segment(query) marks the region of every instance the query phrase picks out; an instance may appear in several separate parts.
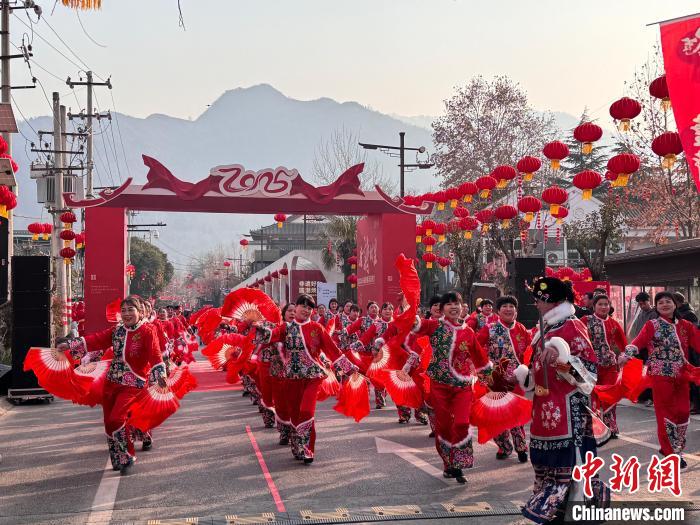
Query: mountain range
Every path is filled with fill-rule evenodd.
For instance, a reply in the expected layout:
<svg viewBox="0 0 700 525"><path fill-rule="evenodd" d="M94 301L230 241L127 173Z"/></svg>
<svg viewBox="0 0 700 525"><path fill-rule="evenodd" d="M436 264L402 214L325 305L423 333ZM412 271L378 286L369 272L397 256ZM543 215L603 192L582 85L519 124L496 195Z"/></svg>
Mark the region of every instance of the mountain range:
<svg viewBox="0 0 700 525"><path fill-rule="evenodd" d="M435 117L427 116L407 117L380 113L355 102L338 102L328 98L306 101L292 99L267 84L252 87L233 89L225 92L194 120L176 118L161 114L140 118L117 114L111 122L101 121L95 128L96 186L117 186L128 176L133 176L136 184L144 183L147 170L141 159L142 153L156 158L180 179L195 182L206 177L213 166L238 163L250 169L284 166L296 169L310 182L315 153L322 143L341 128L356 135L364 142L398 145L398 133L405 130L407 146L425 146L432 151L431 124ZM167 252L179 269L199 254L217 245L235 243L252 228L272 223L272 217L255 215L166 213L139 213L131 222L138 224L165 222L155 243ZM41 217L46 221L46 212L36 201L36 185L29 177L29 146L23 147L24 139L19 135L14 138L14 156L20 166L17 176L20 193L14 228L22 228ZM437 187L439 182L432 170L417 170L406 175L407 192L420 192ZM49 116L33 118L18 124L23 137L36 136L33 130L52 130L52 120ZM380 162L385 174L398 173L398 159L370 150L368 155ZM565 113L556 115L561 129L569 129L578 123L578 119Z"/></svg>

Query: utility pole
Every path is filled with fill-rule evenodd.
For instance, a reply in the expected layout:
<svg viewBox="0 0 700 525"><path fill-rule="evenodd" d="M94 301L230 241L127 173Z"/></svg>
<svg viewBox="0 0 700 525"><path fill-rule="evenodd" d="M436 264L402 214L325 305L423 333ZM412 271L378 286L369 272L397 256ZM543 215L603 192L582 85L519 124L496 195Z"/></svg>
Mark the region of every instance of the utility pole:
<svg viewBox="0 0 700 525"><path fill-rule="evenodd" d="M72 318L72 265L64 265L65 273L65 282L66 298L65 309L63 314L64 324L66 328L70 327ZM61 127L60 148L61 152L60 154L63 159L64 152L67 151L67 141L65 133L66 127L66 107L62 104L60 107L60 121Z"/></svg>
<svg viewBox="0 0 700 525"><path fill-rule="evenodd" d="M10 52L9 54L10 38L9 30L10 6L8 0L2 0L1 27L1 42L0 51L2 55L1 66L1 80L2 84L1 91L1 99L2 103L10 103L11 99L10 66ZM8 153L11 154L11 134L6 132L2 134L8 145Z"/></svg>
<svg viewBox="0 0 700 525"><path fill-rule="evenodd" d="M426 152L426 148L423 146L417 148L405 146L405 132L399 132L399 146L382 145L378 144L362 143L357 143L363 148L369 150L380 150L390 156L396 157L398 155L400 162L400 196L403 197L405 192L405 172L406 168L413 169L427 169L431 168L435 165L429 161L406 164L405 159L405 151L415 151L422 154ZM398 154L393 152L398 150Z"/></svg>
<svg viewBox="0 0 700 525"><path fill-rule="evenodd" d="M54 179L55 183L53 208L51 212L53 216L53 231L51 239L51 251L54 270L55 295L62 313L66 303L66 267L60 255L61 241L59 235L61 228L60 216L64 208L63 193L63 155L59 150L54 155ZM62 143L61 112L59 93L53 91L54 147L60 148ZM63 316L56 330L57 335L65 336L65 320ZM54 318L54 326L56 325Z"/></svg>
<svg viewBox="0 0 700 525"><path fill-rule="evenodd" d="M93 118L107 118L111 121L111 115L108 111L106 114L94 113L93 108L93 86L105 86L112 90L112 87L110 79L102 83L93 81L93 72L88 70L86 83L81 81L77 82L71 81L69 76L66 82L71 89L77 86L87 86L87 113L73 114L69 114L69 119L80 118L86 120L87 144L87 155L86 164L87 168L86 185L86 197L90 198L94 196L93 175L94 164L93 157Z"/></svg>

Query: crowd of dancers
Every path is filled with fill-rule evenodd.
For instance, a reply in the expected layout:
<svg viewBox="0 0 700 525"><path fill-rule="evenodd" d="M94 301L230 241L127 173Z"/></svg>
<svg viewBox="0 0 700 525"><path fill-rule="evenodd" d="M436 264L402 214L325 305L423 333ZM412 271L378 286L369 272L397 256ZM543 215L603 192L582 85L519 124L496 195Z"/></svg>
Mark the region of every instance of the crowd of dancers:
<svg viewBox="0 0 700 525"><path fill-rule="evenodd" d="M457 291L433 298L422 311L418 278L410 258L396 261L403 293L395 304L370 302L363 308L349 301L341 306L334 298L326 308L307 294L280 308L260 290L244 289L231 292L221 308L203 308L186 319L176 307L153 313L150 303L132 295L120 302L120 321L105 331L66 340L49 356L56 362L82 366L108 359L100 397L113 467L126 473L135 460L134 440L142 440L144 451L153 446L150 431L176 410L177 400L196 385L186 368L197 348L232 383L241 382L243 393L258 405L264 426L279 431L279 444L290 447L293 458L310 465L315 459L317 401L336 397L335 410L360 422L370 411L370 385L375 409L385 409L388 396L395 402L399 425L414 421L429 427L446 477L466 484L465 470L474 466L474 428L480 444L492 438L497 446L496 459L506 460L515 453L519 462L531 461L535 478L533 491L522 512L538 524L560 520L567 500L575 497L572 470L607 439L619 435L615 407L623 397L635 401L643 389L652 388L661 455L683 455L689 418L689 384L700 382L700 372L689 363L689 351L700 348L698 327L678 317L672 294L663 291L655 296L656 318L647 320L633 340L628 342L620 324L610 316L611 300L602 290L591 296L590 309L579 319L572 285L553 277L541 277L530 288L542 322L531 331L518 321L518 299L509 295L481 302L472 314ZM591 485L598 506L609 502L609 489L596 477ZM51 391L52 382L29 357L28 364ZM159 394L142 403L143 392L155 388ZM91 388L72 378L76 390ZM161 398L175 388L172 398L163 403ZM530 423L529 443L524 428Z"/></svg>

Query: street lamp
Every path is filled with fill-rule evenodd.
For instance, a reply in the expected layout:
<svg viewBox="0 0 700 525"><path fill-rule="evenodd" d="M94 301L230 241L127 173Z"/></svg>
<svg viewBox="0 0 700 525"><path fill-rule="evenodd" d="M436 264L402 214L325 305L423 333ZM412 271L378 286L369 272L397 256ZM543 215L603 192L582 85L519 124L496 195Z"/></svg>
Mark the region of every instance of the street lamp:
<svg viewBox="0 0 700 525"><path fill-rule="evenodd" d="M399 150L400 165L400 196L404 197L404 182L405 170L406 168L415 169L428 169L433 167L435 163L427 162L419 162L411 164L405 164L405 151L415 151L422 154L426 152L426 148L423 146L416 148L405 146L405 132L400 132L399 135L400 140L399 146L392 146L376 144L362 143L358 143L362 148L369 150L375 150L379 149L390 156L396 156L396 154L390 152L393 150Z"/></svg>

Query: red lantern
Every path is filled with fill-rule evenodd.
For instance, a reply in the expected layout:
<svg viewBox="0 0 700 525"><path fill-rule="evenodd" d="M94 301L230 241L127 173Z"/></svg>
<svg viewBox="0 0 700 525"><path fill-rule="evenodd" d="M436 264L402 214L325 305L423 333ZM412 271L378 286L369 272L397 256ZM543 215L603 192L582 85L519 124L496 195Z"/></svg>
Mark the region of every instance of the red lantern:
<svg viewBox="0 0 700 525"><path fill-rule="evenodd" d="M667 169L671 169L675 163L677 155L681 154L683 151L680 135L676 132L666 132L656 137L652 142L651 147L654 153L663 158L662 162L662 166Z"/></svg>
<svg viewBox="0 0 700 525"><path fill-rule="evenodd" d="M453 218L448 222L447 226L448 232L453 233L458 232L460 229L460 219L456 218Z"/></svg>
<svg viewBox="0 0 700 525"><path fill-rule="evenodd" d="M16 197L8 187L3 185L4 186L0 186L0 217L8 218L8 211L16 207Z"/></svg>
<svg viewBox="0 0 700 525"><path fill-rule="evenodd" d="M287 276L289 272L288 268L283 268L279 270L280 275L285 276Z"/></svg>
<svg viewBox="0 0 700 525"><path fill-rule="evenodd" d="M249 244L249 241L246 239L241 239L239 242L239 244L245 252L245 249L246 251Z"/></svg>
<svg viewBox="0 0 700 525"><path fill-rule="evenodd" d="M488 199L490 195L492 190L496 187L498 183L493 177L489 176L482 176L477 179L475 183L479 191L479 194L482 199Z"/></svg>
<svg viewBox="0 0 700 525"><path fill-rule="evenodd" d="M441 222L437 222L434 229L434 233L438 235L438 241L440 242L444 242L445 240L445 236L447 232L447 226L446 224Z"/></svg>
<svg viewBox="0 0 700 525"><path fill-rule="evenodd" d="M428 252L432 252L433 248L433 247L436 243L437 242L435 238L430 235L427 235L423 237L422 242L426 247L426 251Z"/></svg>
<svg viewBox="0 0 700 525"><path fill-rule="evenodd" d="M48 240L53 231L53 225L50 223L44 223L42 224L43 234L43 238L44 240Z"/></svg>
<svg viewBox="0 0 700 525"><path fill-rule="evenodd" d="M227 268L231 266L231 263L228 261L224 261L223 264L224 267Z"/></svg>
<svg viewBox="0 0 700 525"><path fill-rule="evenodd" d="M615 187L624 187L627 185L630 175L636 172L639 168L641 164L639 157L630 153L622 153L610 158L607 164L608 170L618 175L613 184Z"/></svg>
<svg viewBox="0 0 700 525"><path fill-rule="evenodd" d="M451 263L450 259L446 257L438 257L437 260L438 263L443 269L448 267Z"/></svg>
<svg viewBox="0 0 700 525"><path fill-rule="evenodd" d="M619 122L619 129L622 131L628 131L630 128L630 120L639 115L641 111L641 104L635 100L628 97L623 97L612 104L609 109L609 112L612 118Z"/></svg>
<svg viewBox="0 0 700 525"><path fill-rule="evenodd" d="M477 185L473 182L465 182L460 185L459 188L461 194L464 202L468 203L472 202L474 195L478 193L479 189Z"/></svg>
<svg viewBox="0 0 700 525"><path fill-rule="evenodd" d="M615 186L615 182L618 176L617 174L612 172L612 171L607 170L605 175L605 179L609 181L610 181L612 186Z"/></svg>
<svg viewBox="0 0 700 525"><path fill-rule="evenodd" d="M495 219L495 215L492 209L484 209L475 213L475 218L481 223L482 227L482 232L486 232L489 231L490 223L494 222Z"/></svg>
<svg viewBox="0 0 700 525"><path fill-rule="evenodd" d="M569 155L569 149L565 143L558 141L552 141L544 146L543 153L550 161L551 168L555 171L560 168L560 162Z"/></svg>
<svg viewBox="0 0 700 525"><path fill-rule="evenodd" d="M136 269L134 265L132 264L127 264L125 268L125 272L127 276L131 279L133 279L134 278L136 273Z"/></svg>
<svg viewBox="0 0 700 525"><path fill-rule="evenodd" d="M454 211L454 216L458 218L468 217L470 214L468 209L461 206L457 207Z"/></svg>
<svg viewBox="0 0 700 525"><path fill-rule="evenodd" d="M587 267L582 269L580 273L579 273L582 280L587 281L592 281L592 275L590 269Z"/></svg>
<svg viewBox="0 0 700 525"><path fill-rule="evenodd" d="M669 91L666 79L666 75L657 78L650 83L649 87L649 91L650 95L661 100L661 106L664 111L667 111L670 107L671 104Z"/></svg>
<svg viewBox="0 0 700 525"><path fill-rule="evenodd" d="M431 269L433 265L433 262L435 262L437 258L435 254L433 253L425 253L422 255L422 259L426 264L427 269Z"/></svg>
<svg viewBox="0 0 700 525"><path fill-rule="evenodd" d="M560 268L557 273L557 277L562 280L567 281L572 279L576 272L571 268L571 267L565 266L561 268Z"/></svg>
<svg viewBox="0 0 700 525"><path fill-rule="evenodd" d="M518 171L523 175L523 179L528 182L532 180L535 172L537 172L541 167L541 162L539 158L531 156L526 156L519 160L516 166Z"/></svg>
<svg viewBox="0 0 700 525"><path fill-rule="evenodd" d="M567 217L569 213L568 209L562 206L559 206L556 213L552 215L556 220L556 224L562 224L563 220Z"/></svg>
<svg viewBox="0 0 700 525"><path fill-rule="evenodd" d="M68 247L65 247L60 250L59 254L64 260L64 264L68 265L72 264L72 260L75 256L76 255L76 251L72 248Z"/></svg>
<svg viewBox="0 0 700 525"><path fill-rule="evenodd" d="M464 239L471 239L473 234L472 232L478 228L479 224L478 220L473 217L466 217L461 219L459 223L460 227L464 232Z"/></svg>
<svg viewBox="0 0 700 525"><path fill-rule="evenodd" d="M501 227L506 228L510 226L511 220L518 216L518 210L514 206L510 205L503 205L496 208L495 213L496 218L501 221Z"/></svg>
<svg viewBox="0 0 700 525"><path fill-rule="evenodd" d="M350 283L352 288L355 288L357 284L358 279L356 274L352 273L347 277L347 281Z"/></svg>
<svg viewBox="0 0 700 525"><path fill-rule="evenodd" d="M423 221L422 225L424 230L424 234L428 236L432 235L432 233L436 223L432 219L428 219L424 221Z"/></svg>
<svg viewBox="0 0 700 525"><path fill-rule="evenodd" d="M532 221L534 217L534 214L540 211L542 207L542 204L540 200L533 196L525 196L518 201L518 210L525 214L525 219L528 223Z"/></svg>
<svg viewBox="0 0 700 525"><path fill-rule="evenodd" d="M357 256L353 256L355 255L348 257L347 261L350 265L353 270L357 268L357 264L358 260Z"/></svg>
<svg viewBox="0 0 700 525"><path fill-rule="evenodd" d="M516 169L511 166L507 165L500 165L495 168L490 174L493 178L497 180L497 188L502 189L506 187L509 181L510 181L517 177L517 173Z"/></svg>
<svg viewBox="0 0 700 525"><path fill-rule="evenodd" d="M85 243L85 234L82 232L77 234L75 239L76 249L80 249L84 247Z"/></svg>
<svg viewBox="0 0 700 525"><path fill-rule="evenodd" d="M420 224L416 225L415 233L416 239L415 237L416 243L420 243L422 239L422 235L424 234L424 226Z"/></svg>
<svg viewBox="0 0 700 525"><path fill-rule="evenodd" d="M559 206L564 204L568 197L567 191L562 188L555 185L544 190L542 194L542 200L550 205L550 213L553 217L557 212Z"/></svg>
<svg viewBox="0 0 700 525"><path fill-rule="evenodd" d="M443 190L442 190L435 193L434 194L434 198L437 203L437 209L440 210L444 210L445 208L445 203L446 203L448 199L447 192Z"/></svg>
<svg viewBox="0 0 700 525"><path fill-rule="evenodd" d="M70 229L72 228L72 224L76 222L77 220L76 216L75 215L72 211L66 211L60 215L60 219L66 229Z"/></svg>
<svg viewBox="0 0 700 525"><path fill-rule="evenodd" d="M592 194L592 190L598 187L602 181L602 177L598 172L591 170L585 170L575 175L573 179L573 185L582 190L582 200L590 200Z"/></svg>
<svg viewBox="0 0 700 525"><path fill-rule="evenodd" d="M272 280L272 278L270 274L269 274L265 276L264 279L265 282L271 282Z"/></svg>
<svg viewBox="0 0 700 525"><path fill-rule="evenodd" d="M283 213L279 213L274 216L274 219L277 223L278 228L282 228L283 227L283 223L287 220L287 216Z"/></svg>
<svg viewBox="0 0 700 525"><path fill-rule="evenodd" d="M64 247L66 247L70 246L71 242L76 238L76 233L72 230L64 230L60 232L59 236L64 242Z"/></svg>
<svg viewBox="0 0 700 525"><path fill-rule="evenodd" d="M460 188L454 187L446 189L446 195L450 203L450 208L456 208L458 202L461 197Z"/></svg>
<svg viewBox="0 0 700 525"><path fill-rule="evenodd" d="M590 154L593 148L593 142L597 141L602 137L603 131L601 127L595 124L588 122L581 124L574 129L573 135L576 140L582 143L581 152L585 155Z"/></svg>
<svg viewBox="0 0 700 525"><path fill-rule="evenodd" d="M279 272L277 271L273 271L271 274L271 278L274 279L278 279L279 277Z"/></svg>
<svg viewBox="0 0 700 525"><path fill-rule="evenodd" d="M27 226L28 232L32 234L32 240L36 241L43 232L43 225L40 223L32 223Z"/></svg>

